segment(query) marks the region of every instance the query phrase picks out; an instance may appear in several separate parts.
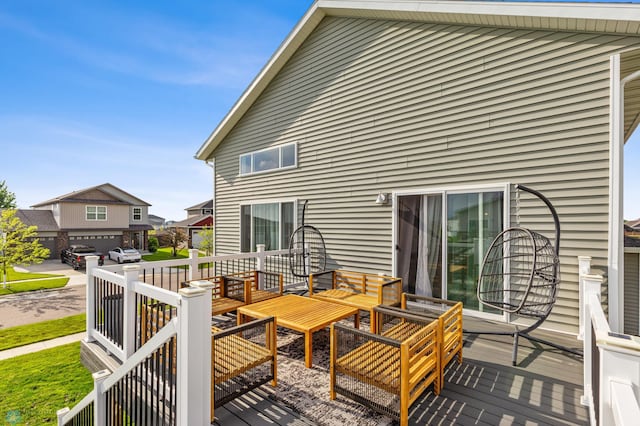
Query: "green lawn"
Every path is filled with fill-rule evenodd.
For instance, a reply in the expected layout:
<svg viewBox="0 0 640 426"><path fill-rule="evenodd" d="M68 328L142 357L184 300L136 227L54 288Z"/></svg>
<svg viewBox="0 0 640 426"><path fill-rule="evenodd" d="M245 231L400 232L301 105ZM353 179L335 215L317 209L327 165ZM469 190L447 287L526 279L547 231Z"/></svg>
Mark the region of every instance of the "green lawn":
<svg viewBox="0 0 640 426"><path fill-rule="evenodd" d="M58 288L63 287L68 283L70 277L58 277L60 278L55 278L20 282L8 283L8 287L5 289L0 281L0 295L6 295L37 290Z"/></svg>
<svg viewBox="0 0 640 426"><path fill-rule="evenodd" d="M30 279L45 278L62 277L62 275L59 275L40 273L18 272L14 270L15 269L10 267L7 271L7 281L30 280Z"/></svg>
<svg viewBox="0 0 640 426"><path fill-rule="evenodd" d="M0 351L29 344L85 331L86 325L86 314L82 314L71 316L58 319L20 326L11 327L0 330Z"/></svg>
<svg viewBox="0 0 640 426"><path fill-rule="evenodd" d="M143 255L142 258L146 261L156 261L171 260L185 258L189 258L189 253L187 249L178 250L177 256L175 258L172 254L172 248L168 247L160 248L154 253Z"/></svg>
<svg viewBox="0 0 640 426"><path fill-rule="evenodd" d="M0 424L40 425L45 424L57 424L56 411L67 406L71 408L93 389L93 381L90 372L84 368L80 361L80 342L74 343L9 359L0 361L0 418Z"/></svg>

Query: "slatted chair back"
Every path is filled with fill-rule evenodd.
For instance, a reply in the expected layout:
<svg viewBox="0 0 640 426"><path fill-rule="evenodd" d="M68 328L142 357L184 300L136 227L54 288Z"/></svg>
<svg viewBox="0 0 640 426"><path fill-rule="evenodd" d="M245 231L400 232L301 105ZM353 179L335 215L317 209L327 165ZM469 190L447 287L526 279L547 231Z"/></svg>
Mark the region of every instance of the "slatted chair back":
<svg viewBox="0 0 640 426"><path fill-rule="evenodd" d="M378 321L378 334L356 329L337 323L332 324L331 332L330 397L335 400L337 393L346 396L379 412L399 420L401 425L408 425L408 409L428 387L433 385L435 395L439 393L441 387L439 345L441 340L439 321L376 306L376 317Z"/></svg>

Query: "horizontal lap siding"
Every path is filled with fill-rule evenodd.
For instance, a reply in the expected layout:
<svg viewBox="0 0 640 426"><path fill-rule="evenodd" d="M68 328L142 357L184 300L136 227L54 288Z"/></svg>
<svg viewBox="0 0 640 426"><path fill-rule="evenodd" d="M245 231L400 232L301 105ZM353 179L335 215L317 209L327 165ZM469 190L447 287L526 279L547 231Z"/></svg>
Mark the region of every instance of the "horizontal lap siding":
<svg viewBox="0 0 640 426"><path fill-rule="evenodd" d="M392 273L392 206L375 205L377 192L495 183L523 183L541 191L552 200L562 220L562 284L556 308L547 325L555 328L576 330L578 292L576 255L591 255L595 268L605 272L607 245L609 154L609 55L622 47L639 43L637 39L611 36L339 18L325 18L216 150L216 237L218 254L239 251L239 202L249 200L310 199L306 222L317 226L325 236L330 264L370 272ZM298 169L242 177L238 177L238 155L289 142L298 142ZM520 223L553 236L553 225L546 208L525 194L520 201ZM515 197L512 193L512 222L516 217Z"/></svg>

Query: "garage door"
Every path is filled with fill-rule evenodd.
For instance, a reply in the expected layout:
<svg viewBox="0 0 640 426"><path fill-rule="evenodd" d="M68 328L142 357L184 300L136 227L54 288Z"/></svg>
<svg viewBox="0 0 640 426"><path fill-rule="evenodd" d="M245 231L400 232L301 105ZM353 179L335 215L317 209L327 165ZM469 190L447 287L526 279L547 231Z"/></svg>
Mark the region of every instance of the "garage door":
<svg viewBox="0 0 640 426"><path fill-rule="evenodd" d="M97 235L95 236L69 236L69 245L76 245L81 244L95 247L97 251L101 252L107 257L108 251L116 247L121 246L122 242L122 236L106 235Z"/></svg>
<svg viewBox="0 0 640 426"><path fill-rule="evenodd" d="M59 258L59 253L57 247L57 237L39 237L38 239L40 243L43 247L48 248L50 252L49 257L49 259L54 259Z"/></svg>

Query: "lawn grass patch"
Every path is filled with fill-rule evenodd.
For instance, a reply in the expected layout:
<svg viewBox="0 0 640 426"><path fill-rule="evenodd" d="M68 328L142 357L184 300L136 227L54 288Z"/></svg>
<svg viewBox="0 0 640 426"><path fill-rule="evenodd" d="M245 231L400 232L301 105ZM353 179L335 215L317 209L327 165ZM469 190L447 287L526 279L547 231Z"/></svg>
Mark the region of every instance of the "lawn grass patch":
<svg viewBox="0 0 640 426"><path fill-rule="evenodd" d="M7 270L7 281L29 280L34 279L43 278L47 278L62 277L62 275L56 274L36 273L24 272L20 272L16 271L10 266Z"/></svg>
<svg viewBox="0 0 640 426"><path fill-rule="evenodd" d="M64 287L69 282L69 277L60 277L58 278L42 279L9 283L7 289L4 288L0 282L0 295L6 295L24 292Z"/></svg>
<svg viewBox="0 0 640 426"><path fill-rule="evenodd" d="M80 342L70 344L12 358L0 362L0 418L8 423L33 425L52 424L57 424L56 411L67 406L71 408L93 389L93 380L90 372L84 368L80 361Z"/></svg>
<svg viewBox="0 0 640 426"><path fill-rule="evenodd" d="M0 350L4 350L25 345L55 338L85 331L86 327L86 315L85 313L57 319L31 324L6 328L0 330Z"/></svg>
<svg viewBox="0 0 640 426"><path fill-rule="evenodd" d="M189 257L189 253L187 249L182 249L177 251L177 256L173 257L173 249L170 247L159 248L155 253L146 254L141 257L146 261L159 261L180 259Z"/></svg>

